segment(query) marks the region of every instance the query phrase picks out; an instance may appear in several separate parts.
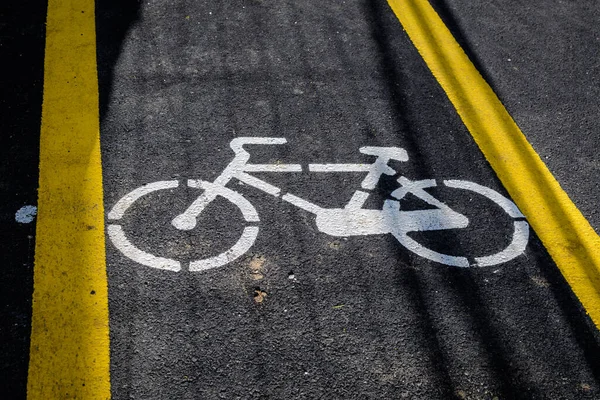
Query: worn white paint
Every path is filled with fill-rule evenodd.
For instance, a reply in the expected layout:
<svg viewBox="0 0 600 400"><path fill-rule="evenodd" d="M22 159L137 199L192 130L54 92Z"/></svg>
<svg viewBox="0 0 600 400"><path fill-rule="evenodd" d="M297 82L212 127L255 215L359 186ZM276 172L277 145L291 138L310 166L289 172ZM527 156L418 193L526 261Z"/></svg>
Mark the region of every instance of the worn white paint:
<svg viewBox="0 0 600 400"><path fill-rule="evenodd" d="M280 137L239 137L231 140L230 144L230 148L236 153L236 157L239 154L248 154L246 150L243 149L243 146L247 144L253 145L276 145L283 144L287 143L287 139Z"/></svg>
<svg viewBox="0 0 600 400"><path fill-rule="evenodd" d="M15 218L16 222L20 223L25 224L33 222L34 219L37 214L37 207L32 205L28 205L21 207L15 214Z"/></svg>
<svg viewBox="0 0 600 400"><path fill-rule="evenodd" d="M344 237L385 234L390 232L389 227L389 221L382 210L360 209L337 208L335 209L322 209L317 212L316 219L316 223L318 230L332 236Z"/></svg>
<svg viewBox="0 0 600 400"><path fill-rule="evenodd" d="M462 267L470 266L467 257L452 256L436 252L423 246L408 236L409 232L416 232L466 228L469 224L467 217L451 209L424 190L436 186L435 180L411 181L401 176L398 181L402 186L393 192L392 196L400 200L410 193L436 208L425 210L401 211L399 201L385 200L382 210L357 209L353 207L330 209L321 209L316 211L316 225L321 232L334 236L343 237L382 234L390 233L406 248L423 257L443 264ZM475 257L475 263L479 266L494 265L508 261L522 254L528 242L529 228L526 221L515 221L513 237L510 245L498 253L483 257ZM456 180L448 180L443 183L449 187L472 191L490 199L496 203L513 218L524 218L517 207L509 200L492 189L471 182ZM363 200L364 195L355 195L349 203L350 206Z"/></svg>
<svg viewBox="0 0 600 400"><path fill-rule="evenodd" d="M398 179L398 183L402 186L391 193L391 196L395 198L400 200L404 198L407 194L412 193L416 193L420 194L419 198L430 200L434 198L422 189L424 189L433 187L437 186L435 179L430 179L415 181L411 181L403 176ZM434 199L436 203L442 203Z"/></svg>
<svg viewBox="0 0 600 400"><path fill-rule="evenodd" d="M370 172L371 164L309 164L308 168L310 172Z"/></svg>
<svg viewBox="0 0 600 400"><path fill-rule="evenodd" d="M468 227L468 220L465 216L447 208L443 209L420 210L412 211L401 211L399 202L394 200L385 200L382 210L366 209L321 209L317 214L316 223L319 230L330 235L344 237L351 236L393 233L405 235L410 232L450 229L460 229Z"/></svg>
<svg viewBox="0 0 600 400"><path fill-rule="evenodd" d="M376 156L380 159L379 162L386 164L391 160L405 162L409 160L408 154L405 149L397 147L389 147L369 146L365 146L358 149L363 154L369 155Z"/></svg>
<svg viewBox="0 0 600 400"><path fill-rule="evenodd" d="M349 202L346 204L345 208L348 209L361 209L366 201L370 195L370 193L368 192L363 191L359 190L356 190Z"/></svg>
<svg viewBox="0 0 600 400"><path fill-rule="evenodd" d="M247 164L244 168L244 172L302 172L302 166L298 164Z"/></svg>

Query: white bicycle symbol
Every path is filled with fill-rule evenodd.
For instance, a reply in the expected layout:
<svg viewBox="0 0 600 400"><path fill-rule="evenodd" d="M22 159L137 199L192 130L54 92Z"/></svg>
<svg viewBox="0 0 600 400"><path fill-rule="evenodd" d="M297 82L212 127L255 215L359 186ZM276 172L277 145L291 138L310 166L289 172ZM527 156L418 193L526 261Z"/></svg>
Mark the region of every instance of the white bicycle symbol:
<svg viewBox="0 0 600 400"><path fill-rule="evenodd" d="M203 189L203 193L182 213L172 220L172 225L179 230L192 230L196 225L198 217L208 205L220 195L239 208L246 223L241 236L231 248L215 256L189 262L189 271L201 271L226 265L241 256L249 250L257 238L259 217L254 206L239 193L225 186L234 178L266 193L281 199L315 215L317 229L321 232L338 237L391 234L406 248L424 258L450 266L467 267L471 265L466 257L443 254L427 248L408 236L410 232L466 228L470 224L467 217L453 210L425 190L437 186L434 179L412 181L402 176L397 181L401 186L390 194L396 200L385 200L381 210L362 208L371 190L375 189L382 175L394 176L398 173L388 165L390 160L408 161L408 155L404 149L396 147L360 147L359 152L376 158L372 164L308 164L308 172L363 172L368 173L361 184L361 190L356 190L344 208L324 208L290 193L281 195L281 189L249 174L255 172L302 172L301 164L249 164L250 154L242 147L247 144L258 145L274 145L287 143L286 138L260 137L240 137L232 140L229 145L235 153L234 158L214 181L187 180L188 187ZM513 219L514 227L511 243L498 253L474 258L476 266L491 266L506 262L522 254L528 244L529 226L515 204L494 190L475 183L461 180L443 180L443 186L470 191L488 198L499 206ZM107 228L109 237L116 248L133 261L146 266L165 270L180 271L182 267L180 261L153 255L138 248L127 238L121 225L111 222ZM152 182L132 191L116 202L108 216L109 221L119 221L133 204L141 197L160 190L178 188L179 180ZM407 211L400 209L400 200L410 193L430 205L435 209Z"/></svg>

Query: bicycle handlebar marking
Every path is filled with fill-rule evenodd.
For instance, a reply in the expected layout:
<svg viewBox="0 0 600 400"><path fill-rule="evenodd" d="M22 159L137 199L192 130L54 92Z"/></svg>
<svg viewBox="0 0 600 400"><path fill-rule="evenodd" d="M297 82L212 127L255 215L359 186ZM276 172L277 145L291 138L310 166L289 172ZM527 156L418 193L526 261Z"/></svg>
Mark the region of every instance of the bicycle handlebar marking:
<svg viewBox="0 0 600 400"><path fill-rule="evenodd" d="M396 178L400 187L390 194L395 200L385 200L381 210L363 208L371 190L375 189L382 175L394 176L398 173L389 165L390 160L408 162L408 154L402 148L365 146L358 149L363 154L377 157L372 163L344 164L308 164L308 171L318 173L337 173L360 172L367 174L361 184L361 189L355 191L352 197L343 208L324 208L290 193L282 194L281 189L249 173L256 172L303 172L300 164L249 164L250 155L244 145L278 145L287 143L286 138L260 137L240 137L232 140L229 145L234 152L234 158L214 181L188 180L186 186L204 191L183 213L174 217L171 224L178 230L190 230L196 226L197 218L212 201L219 197L226 199L239 209L246 224L238 241L227 250L215 256L189 262L189 271L203 271L226 265L246 253L254 243L258 235L259 217L253 205L239 193L225 186L234 178L248 185L315 215L315 223L318 230L328 235L342 237L391 234L407 249L420 256L435 262L451 266L468 267L472 265L467 256L456 256L439 253L422 245L407 235L411 232L434 231L465 228L470 224L467 217L453 210L425 190L437 186L436 181L431 179L412 181L403 176ZM524 217L513 202L494 190L472 182L457 180L443 180L443 185L450 188L470 191L483 196L497 204L513 221L514 230L512 240L507 247L495 254L472 258L475 266L489 266L507 262L517 257L525 251L529 237L529 226ZM110 223L107 229L108 235L115 246L123 255L140 264L154 268L176 271L181 271L181 261L153 255L138 248L127 238L121 224ZM108 220L119 222L137 200L156 191L179 188L179 181L159 181L134 189L119 200L108 214ZM435 208L431 209L409 211L401 210L400 201L410 193Z"/></svg>

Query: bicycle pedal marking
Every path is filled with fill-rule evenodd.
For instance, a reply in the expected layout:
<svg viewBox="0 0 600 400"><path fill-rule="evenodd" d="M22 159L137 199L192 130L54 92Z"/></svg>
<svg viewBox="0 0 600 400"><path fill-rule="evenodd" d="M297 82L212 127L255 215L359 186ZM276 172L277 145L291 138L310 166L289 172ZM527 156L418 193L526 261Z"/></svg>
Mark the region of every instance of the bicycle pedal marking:
<svg viewBox="0 0 600 400"><path fill-rule="evenodd" d="M455 267L490 266L507 262L519 256L525 251L529 238L529 226L523 215L512 201L492 189L472 182L460 180L443 180L440 184L449 188L469 191L482 196L498 205L513 221L513 235L509 245L497 253L479 257L472 257L473 263L465 256L450 255L437 252L424 246L407 235L412 232L436 231L465 228L470 224L467 217L454 210L425 190L438 186L434 179L411 180L401 175L397 180L400 186L390 194L395 200L385 200L381 210L362 208L369 196L383 175L393 176L398 173L388 164L391 160L406 162L408 158L406 150L395 147L363 147L359 149L361 153L377 158L372 163L340 164L308 164L308 169L304 169L298 164L249 164L250 155L244 145L281 145L288 141L284 138L256 137L249 138L241 137L232 140L229 145L235 154L233 160L213 182L191 179L186 182L188 187L203 191L185 211L172 219L172 225L179 230L190 230L195 228L199 217L207 206L218 197L224 198L239 209L246 224L238 240L227 250L215 256L189 262L189 270L195 272L204 271L226 265L244 255L256 241L260 229L255 224L260 220L255 208L243 195L225 186L233 179L271 195L315 215L316 229L325 234L342 237L390 234L405 248L422 257L435 262ZM281 194L281 189L250 174L252 172L302 172L327 173L361 172L366 173L361 186L343 208L324 208L291 193ZM138 248L129 240L120 224L112 223L107 226L108 235L115 247L124 255L139 264L149 267L177 272L183 268L180 261L151 254ZM181 187L178 180L152 182L133 190L118 201L108 214L109 221L119 221L136 201L153 192ZM409 193L430 205L433 209L404 211L400 207L400 201Z"/></svg>

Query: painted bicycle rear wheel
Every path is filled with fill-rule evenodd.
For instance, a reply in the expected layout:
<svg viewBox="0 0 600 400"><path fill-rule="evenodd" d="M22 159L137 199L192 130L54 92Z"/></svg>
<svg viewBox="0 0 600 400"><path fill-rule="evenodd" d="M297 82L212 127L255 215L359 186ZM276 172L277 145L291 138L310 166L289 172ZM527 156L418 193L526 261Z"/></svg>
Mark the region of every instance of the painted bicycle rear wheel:
<svg viewBox="0 0 600 400"><path fill-rule="evenodd" d="M254 206L240 194L228 188L210 182L199 180L188 180L187 185L192 188L196 188L204 190L203 196L211 202L220 197L227 200L239 209L246 224L238 240L228 249L214 256L189 261L189 271L202 271L219 267L227 264L245 254L255 242L259 229L257 225L259 218ZM182 270L182 261L153 254L138 247L128 238L121 224L117 223L110 223L107 227L108 236L115 247L128 258L142 265L163 270L178 271ZM173 180L171 181L160 181L147 184L130 192L121 198L113 207L107 216L109 221L118 222L125 216L127 212L138 200L155 192L165 190L169 190L179 187L179 181Z"/></svg>

